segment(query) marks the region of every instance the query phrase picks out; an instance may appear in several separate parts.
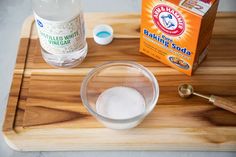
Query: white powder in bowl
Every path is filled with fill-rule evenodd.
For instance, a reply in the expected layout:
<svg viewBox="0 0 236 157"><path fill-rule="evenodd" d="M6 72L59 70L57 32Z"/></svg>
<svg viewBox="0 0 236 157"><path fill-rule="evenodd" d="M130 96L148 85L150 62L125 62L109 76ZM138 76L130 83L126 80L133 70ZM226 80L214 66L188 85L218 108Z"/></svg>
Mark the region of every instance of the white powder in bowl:
<svg viewBox="0 0 236 157"><path fill-rule="evenodd" d="M117 86L119 87L114 87L106 90L102 93L101 93L96 102L96 109L99 114L112 119L126 119L134 117L141 114L145 112L145 101L143 96L135 89L127 87Z"/></svg>

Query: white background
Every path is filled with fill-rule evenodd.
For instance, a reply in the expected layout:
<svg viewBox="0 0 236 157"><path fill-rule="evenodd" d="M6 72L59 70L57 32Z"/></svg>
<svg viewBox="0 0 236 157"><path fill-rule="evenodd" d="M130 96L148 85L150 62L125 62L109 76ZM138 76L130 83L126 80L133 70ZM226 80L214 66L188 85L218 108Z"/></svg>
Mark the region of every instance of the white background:
<svg viewBox="0 0 236 157"><path fill-rule="evenodd" d="M16 57L17 48L19 40L19 36L21 28L22 23L26 17L32 14L30 0L0 0L0 123L2 127L3 116L4 116L7 101L9 90L11 84L13 71ZM151 151L111 151L89 152L18 152L11 150L5 143L1 133L0 135L0 157L65 157L63 156L76 157L80 156L83 157L89 157L93 156L100 157L119 157L123 156L148 157L156 157L158 156L163 157L167 156L168 157L172 156L179 157L181 156L186 157L231 157L236 156L236 153L230 152L181 152ZM86 12L140 12L141 6L141 0L82 0L85 13ZM236 11L236 0L221 0L220 2L219 11Z"/></svg>

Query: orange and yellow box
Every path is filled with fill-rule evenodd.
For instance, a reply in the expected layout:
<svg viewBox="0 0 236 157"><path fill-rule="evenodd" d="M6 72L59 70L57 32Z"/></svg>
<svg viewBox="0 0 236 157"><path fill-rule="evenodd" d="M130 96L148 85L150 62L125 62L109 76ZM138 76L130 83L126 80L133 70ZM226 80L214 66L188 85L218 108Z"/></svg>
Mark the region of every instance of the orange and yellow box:
<svg viewBox="0 0 236 157"><path fill-rule="evenodd" d="M219 1L217 0L143 0L142 3L141 31L140 42L140 51L147 55L156 59L190 76L194 73L193 72L204 59L207 54L207 48L209 44L211 37L218 5Z"/></svg>

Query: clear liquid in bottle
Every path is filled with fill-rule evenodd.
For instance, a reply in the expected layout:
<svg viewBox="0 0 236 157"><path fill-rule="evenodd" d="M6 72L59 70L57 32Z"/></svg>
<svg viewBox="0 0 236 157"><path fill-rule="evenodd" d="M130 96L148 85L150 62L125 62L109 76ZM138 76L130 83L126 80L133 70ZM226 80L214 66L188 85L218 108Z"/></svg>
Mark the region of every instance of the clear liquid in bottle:
<svg viewBox="0 0 236 157"><path fill-rule="evenodd" d="M83 13L81 7L80 0L32 0L32 4L35 17L35 23L37 27L41 48L42 55L45 61L49 64L56 67L63 68L68 68L73 67L79 64L83 61L87 54L88 49L85 35L85 31Z"/></svg>

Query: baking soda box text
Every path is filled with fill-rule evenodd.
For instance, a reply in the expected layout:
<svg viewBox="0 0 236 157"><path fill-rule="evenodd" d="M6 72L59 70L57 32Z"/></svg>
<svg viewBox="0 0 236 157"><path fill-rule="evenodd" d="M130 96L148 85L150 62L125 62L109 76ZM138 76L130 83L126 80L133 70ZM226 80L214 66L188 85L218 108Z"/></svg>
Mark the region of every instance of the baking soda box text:
<svg viewBox="0 0 236 157"><path fill-rule="evenodd" d="M214 24L216 14L219 1L217 0L143 0L142 3L141 36L140 39L140 51L147 55L152 57L184 73L191 76L193 72L203 60L207 54L207 47L210 41Z"/></svg>

